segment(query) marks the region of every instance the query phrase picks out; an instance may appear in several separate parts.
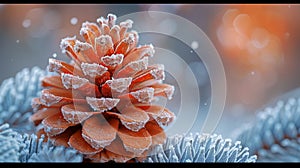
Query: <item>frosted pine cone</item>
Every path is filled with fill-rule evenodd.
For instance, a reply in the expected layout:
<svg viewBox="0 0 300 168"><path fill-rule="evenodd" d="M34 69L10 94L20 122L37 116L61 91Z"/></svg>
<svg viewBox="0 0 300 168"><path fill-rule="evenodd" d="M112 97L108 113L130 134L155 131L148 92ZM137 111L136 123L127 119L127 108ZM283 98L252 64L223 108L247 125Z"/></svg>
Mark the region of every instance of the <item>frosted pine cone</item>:
<svg viewBox="0 0 300 168"><path fill-rule="evenodd" d="M153 45L136 46L138 42L138 35L136 31L127 32L128 28L132 27L132 21L128 20L117 25L115 15L109 14L106 20L103 16L97 20L98 24L87 22L83 23L80 32L86 42L81 42L74 37L69 37L62 40L60 45L63 52L72 59L71 64L62 61L50 58L48 70L60 74L56 76L45 77L42 81L43 89L40 98L33 98L32 105L35 112L30 118L35 124L43 126L36 134L46 134L51 141L56 145L70 146L82 153L88 159L95 162L105 162L109 161L126 162L135 158L144 158L147 154L147 150L155 145L164 143L166 136L163 129L174 120L175 115L165 107L154 104L158 97L164 97L171 100L174 90L174 86L162 83L165 77L164 66L160 64L148 65L148 57L152 57L154 53Z"/></svg>

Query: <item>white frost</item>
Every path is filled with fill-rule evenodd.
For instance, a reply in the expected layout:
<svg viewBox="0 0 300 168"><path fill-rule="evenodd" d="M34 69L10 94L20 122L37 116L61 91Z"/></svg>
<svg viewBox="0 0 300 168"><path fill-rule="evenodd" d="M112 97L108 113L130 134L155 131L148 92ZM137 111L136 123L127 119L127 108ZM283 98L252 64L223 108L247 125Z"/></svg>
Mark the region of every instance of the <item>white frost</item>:
<svg viewBox="0 0 300 168"><path fill-rule="evenodd" d="M128 88L132 81L132 78L130 77L126 78L121 78L109 80L108 79L105 83L109 85L112 91L117 91L115 92L121 93L128 89Z"/></svg>
<svg viewBox="0 0 300 168"><path fill-rule="evenodd" d="M126 37L125 42L129 44L133 44L135 40L133 39L135 39L133 34L129 34L127 38Z"/></svg>
<svg viewBox="0 0 300 168"><path fill-rule="evenodd" d="M41 93L40 102L44 105L49 107L53 104L57 103L62 100L62 97L56 96L52 94L45 90L44 89Z"/></svg>
<svg viewBox="0 0 300 168"><path fill-rule="evenodd" d="M155 53L155 50L153 44L148 44L150 45L140 45L136 48L139 49L143 48L141 54L141 55L146 56L153 57Z"/></svg>
<svg viewBox="0 0 300 168"><path fill-rule="evenodd" d="M46 120L43 120L42 123L44 130L46 133L50 133L52 136L57 135L63 132L64 132L65 129L61 128L54 128L50 126L48 126L44 121Z"/></svg>
<svg viewBox="0 0 300 168"><path fill-rule="evenodd" d="M112 47L113 44L112 39L109 35L102 35L96 38L95 39L96 44L99 44L101 46L105 46Z"/></svg>
<svg viewBox="0 0 300 168"><path fill-rule="evenodd" d="M113 14L112 15L111 13L107 15L107 20L109 28L110 27L114 26L117 19L117 16Z"/></svg>
<svg viewBox="0 0 300 168"><path fill-rule="evenodd" d="M97 149L103 148L109 145L110 145L113 140L101 140L101 141L93 139L83 133L82 132L82 136L94 149L99 150Z"/></svg>
<svg viewBox="0 0 300 168"><path fill-rule="evenodd" d="M161 115L152 115L152 116L162 128L162 126L167 126L172 120L176 118L177 117L173 116L166 111L166 109L164 110L159 114Z"/></svg>
<svg viewBox="0 0 300 168"><path fill-rule="evenodd" d="M171 100L175 90L175 87L173 86L171 86L169 87L164 90L166 95L168 96L166 97L170 100Z"/></svg>
<svg viewBox="0 0 300 168"><path fill-rule="evenodd" d="M72 36L74 37L67 37L61 40L60 47L62 51L62 53L66 53L67 52L66 49L70 44L69 41L71 41L76 40L76 36Z"/></svg>
<svg viewBox="0 0 300 168"><path fill-rule="evenodd" d="M125 21L120 23L120 25L121 27L132 28L133 22L132 20L128 19Z"/></svg>
<svg viewBox="0 0 300 168"><path fill-rule="evenodd" d="M99 22L100 27L104 24L108 24L107 21L107 19L106 19L102 16L96 20L97 22L98 24Z"/></svg>
<svg viewBox="0 0 300 168"><path fill-rule="evenodd" d="M138 71L146 69L148 66L148 57L143 57L145 58L135 61L131 62L127 65L130 67L135 71Z"/></svg>
<svg viewBox="0 0 300 168"><path fill-rule="evenodd" d="M139 102L144 103L150 103L152 101L154 94L154 88L147 87L145 88L144 88L140 90L133 92L130 93L132 96L136 98Z"/></svg>
<svg viewBox="0 0 300 168"><path fill-rule="evenodd" d="M138 121L140 120L136 121L132 121L130 122L122 120L122 119L120 120L122 124L123 125L128 129L132 131L135 131L136 132L145 127L145 125L148 121L150 119L148 116L148 119L144 121Z"/></svg>
<svg viewBox="0 0 300 168"><path fill-rule="evenodd" d="M79 52L83 50L84 51L85 50L87 50L93 47L88 43L84 42L81 42L77 40L75 43L74 48L74 50L75 52Z"/></svg>
<svg viewBox="0 0 300 168"><path fill-rule="evenodd" d="M111 56L107 56L101 57L101 60L105 65L110 66L115 66L122 63L124 56L123 54L112 54Z"/></svg>
<svg viewBox="0 0 300 168"><path fill-rule="evenodd" d="M157 64L157 67L150 71L150 74L155 78L153 79L159 80L163 80L165 79L164 66L163 64Z"/></svg>
<svg viewBox="0 0 300 168"><path fill-rule="evenodd" d="M80 123L84 121L89 118L89 117L93 115L93 113L92 112L88 112L76 111L76 109L68 108L67 106L63 106L61 109L63 115L65 120L66 120L71 123L76 124Z"/></svg>
<svg viewBox="0 0 300 168"><path fill-rule="evenodd" d="M51 72L57 72L61 69L62 65L60 62L55 59L51 58L49 58L49 62L48 71Z"/></svg>
<svg viewBox="0 0 300 168"><path fill-rule="evenodd" d="M91 77L94 77L103 75L108 69L108 68L103 66L96 63L91 64L87 63L82 62L84 63L81 64L81 68L85 76L86 75L87 75Z"/></svg>
<svg viewBox="0 0 300 168"><path fill-rule="evenodd" d="M109 98L98 98L90 97L86 97L87 103L96 111L103 112L109 110L110 110L116 106L120 100L121 99Z"/></svg>
<svg viewBox="0 0 300 168"><path fill-rule="evenodd" d="M62 81L63 84L66 89L71 89L69 88L77 89L86 84L89 82L87 79L78 77L79 76L74 76L70 74L61 73L61 77Z"/></svg>

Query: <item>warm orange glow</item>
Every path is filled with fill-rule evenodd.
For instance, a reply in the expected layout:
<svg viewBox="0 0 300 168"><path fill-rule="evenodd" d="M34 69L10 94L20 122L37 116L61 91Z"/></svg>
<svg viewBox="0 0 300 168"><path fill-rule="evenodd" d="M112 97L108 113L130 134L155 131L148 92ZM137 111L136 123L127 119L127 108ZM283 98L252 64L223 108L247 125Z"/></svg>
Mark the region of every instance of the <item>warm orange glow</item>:
<svg viewBox="0 0 300 168"><path fill-rule="evenodd" d="M217 29L217 37L226 55L232 56L235 59L242 59L243 64L247 64L254 68L262 68L279 65L284 57L284 54L282 42L285 37L288 30L287 22L285 18L287 9L283 9L282 6L266 5L235 5L226 11L223 16L221 23Z"/></svg>

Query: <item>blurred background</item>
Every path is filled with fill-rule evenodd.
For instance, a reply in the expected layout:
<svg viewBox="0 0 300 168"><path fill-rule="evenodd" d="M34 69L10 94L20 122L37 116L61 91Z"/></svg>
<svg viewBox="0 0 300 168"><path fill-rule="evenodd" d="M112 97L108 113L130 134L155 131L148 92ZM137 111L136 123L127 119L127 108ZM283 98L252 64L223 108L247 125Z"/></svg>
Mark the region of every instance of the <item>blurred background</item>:
<svg viewBox="0 0 300 168"><path fill-rule="evenodd" d="M278 4L259 5L193 4L96 4L89 5L77 4L55 5L37 4L0 4L0 43L1 57L0 66L1 70L0 77L0 83L7 78L15 76L17 72L26 67L38 66L45 69L51 56L58 59L68 61L67 57L61 53L59 46L61 38L75 35L79 37L79 32L82 22L88 21L93 22L101 16L106 17L108 13L115 13L118 17L140 11L163 11L178 15L192 22L204 31L217 50L223 62L227 83L227 96L225 108L221 119L215 131L225 137L231 137L235 134L234 130L243 124L253 120L257 111L279 96L300 86L300 59L298 55L300 38L300 22L300 5ZM150 43L171 48L173 52L181 56L188 64L197 79L201 96L201 102L200 111L207 109L211 92L207 71L201 60L195 60L196 56L190 55L192 50L199 47L197 42L193 42L190 46L179 46L170 39L145 35L141 37L140 44ZM168 20L162 20L157 26L162 26L171 31L177 26ZM200 115L192 130L198 130L203 119ZM181 93L176 89L173 102L177 101L176 96ZM185 71L180 71L183 81ZM167 83L174 81L170 76ZM143 20L133 20L137 22L148 22ZM176 102L173 108L176 112Z"/></svg>

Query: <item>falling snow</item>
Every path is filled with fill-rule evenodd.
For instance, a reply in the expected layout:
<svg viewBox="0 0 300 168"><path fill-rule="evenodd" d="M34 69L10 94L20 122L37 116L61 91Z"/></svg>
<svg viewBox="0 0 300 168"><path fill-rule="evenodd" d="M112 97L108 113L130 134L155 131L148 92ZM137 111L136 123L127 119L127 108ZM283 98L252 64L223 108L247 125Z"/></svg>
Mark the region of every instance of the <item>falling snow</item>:
<svg viewBox="0 0 300 168"><path fill-rule="evenodd" d="M26 28L30 27L31 23L31 20L29 19L25 19L22 24L24 28Z"/></svg>
<svg viewBox="0 0 300 168"><path fill-rule="evenodd" d="M53 53L52 55L55 59L57 57L57 53Z"/></svg>
<svg viewBox="0 0 300 168"><path fill-rule="evenodd" d="M71 18L70 22L72 25L76 25L78 21L79 20L75 17Z"/></svg>
<svg viewBox="0 0 300 168"><path fill-rule="evenodd" d="M16 40L16 43L19 43L20 41L21 40Z"/></svg>
<svg viewBox="0 0 300 168"><path fill-rule="evenodd" d="M200 46L199 45L198 42L194 41L191 43L191 48L196 49Z"/></svg>

